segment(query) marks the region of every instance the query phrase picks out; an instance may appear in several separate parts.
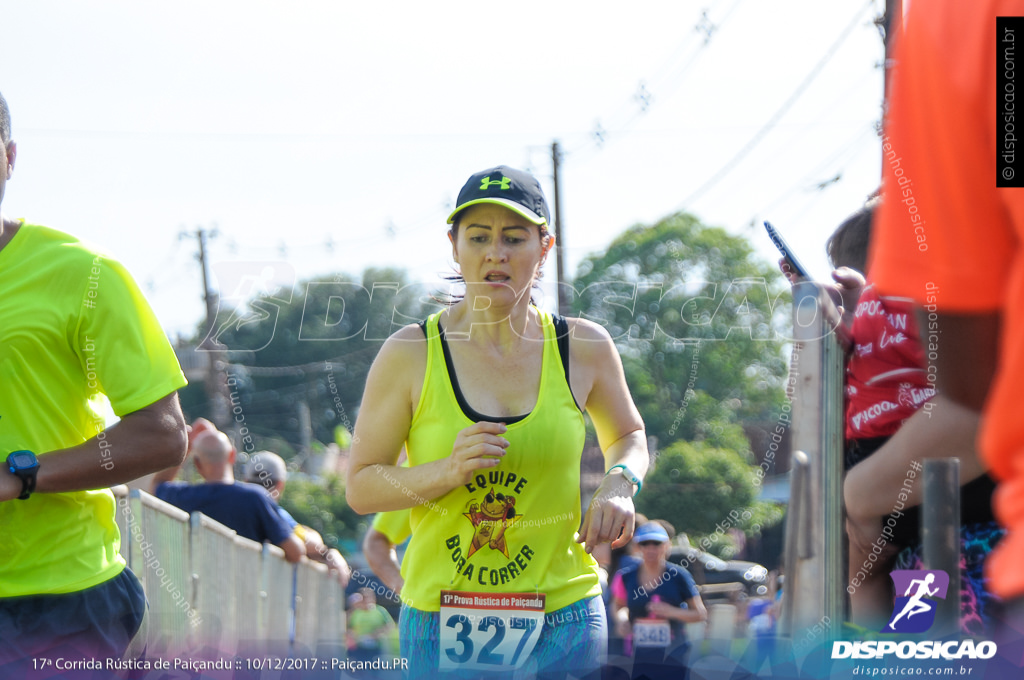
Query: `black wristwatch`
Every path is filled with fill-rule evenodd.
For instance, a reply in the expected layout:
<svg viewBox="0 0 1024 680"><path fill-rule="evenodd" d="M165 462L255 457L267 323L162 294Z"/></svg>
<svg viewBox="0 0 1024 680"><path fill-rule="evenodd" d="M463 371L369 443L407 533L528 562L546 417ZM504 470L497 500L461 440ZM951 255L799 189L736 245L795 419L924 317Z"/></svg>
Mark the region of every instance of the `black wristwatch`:
<svg viewBox="0 0 1024 680"><path fill-rule="evenodd" d="M10 453L6 459L8 468L10 472L21 479L22 483L22 491L18 498L22 500L29 498L31 494L35 489L39 463L34 453L28 450L21 450Z"/></svg>

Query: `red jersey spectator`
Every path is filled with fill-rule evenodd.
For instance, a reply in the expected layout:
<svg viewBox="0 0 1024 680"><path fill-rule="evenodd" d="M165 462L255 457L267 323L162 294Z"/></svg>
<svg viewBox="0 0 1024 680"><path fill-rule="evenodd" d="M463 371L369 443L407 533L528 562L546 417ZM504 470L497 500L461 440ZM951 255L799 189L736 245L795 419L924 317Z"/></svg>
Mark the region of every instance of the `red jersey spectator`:
<svg viewBox="0 0 1024 680"><path fill-rule="evenodd" d="M904 298L881 296L873 284L864 288L857 304L851 331L854 342L847 368L846 392L847 400L846 435L847 440L890 436L935 393L924 368L925 358L913 312L911 301Z"/></svg>

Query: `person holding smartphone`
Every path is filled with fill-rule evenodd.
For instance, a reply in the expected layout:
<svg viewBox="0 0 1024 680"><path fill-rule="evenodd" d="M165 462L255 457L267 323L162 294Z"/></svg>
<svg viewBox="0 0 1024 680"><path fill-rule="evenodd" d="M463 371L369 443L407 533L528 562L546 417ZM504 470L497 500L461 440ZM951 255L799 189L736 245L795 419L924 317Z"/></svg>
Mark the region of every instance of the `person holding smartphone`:
<svg viewBox="0 0 1024 680"><path fill-rule="evenodd" d="M917 476L907 479L914 463L928 457L955 455L963 460L961 500L962 585L961 630L966 634L984 634L992 612L993 596L984 584L983 563L1002 533L994 523L990 503L994 486L977 460L972 440L978 423L936 396L926 370L926 357L912 299L882 294L862 273L866 268L875 215L882 201L873 197L864 207L842 223L830 237L826 247L834 267L835 298L843 301L845 314L839 337L847 352L845 380L844 493L849 544L848 569L851 620L856 624L881 630L891 613L894 594L889 573L894 569L920 569L923 565L920 532L921 491Z"/></svg>

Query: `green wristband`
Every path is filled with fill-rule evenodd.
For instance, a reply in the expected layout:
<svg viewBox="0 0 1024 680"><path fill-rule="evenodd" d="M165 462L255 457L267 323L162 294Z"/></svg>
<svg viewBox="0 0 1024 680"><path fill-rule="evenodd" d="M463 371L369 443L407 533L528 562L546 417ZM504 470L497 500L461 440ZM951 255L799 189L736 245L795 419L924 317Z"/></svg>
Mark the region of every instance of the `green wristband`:
<svg viewBox="0 0 1024 680"><path fill-rule="evenodd" d="M635 497L642 490L642 480L624 464L617 464L610 467L606 473L606 476L616 469L622 469L624 478L629 482L636 485L637 489L632 496Z"/></svg>

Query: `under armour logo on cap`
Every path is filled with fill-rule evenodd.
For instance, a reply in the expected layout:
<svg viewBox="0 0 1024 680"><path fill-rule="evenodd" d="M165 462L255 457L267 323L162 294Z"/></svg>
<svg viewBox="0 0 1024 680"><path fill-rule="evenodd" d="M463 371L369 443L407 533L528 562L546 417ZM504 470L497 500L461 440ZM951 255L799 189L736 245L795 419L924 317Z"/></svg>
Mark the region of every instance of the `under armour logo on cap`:
<svg viewBox="0 0 1024 680"><path fill-rule="evenodd" d="M489 175L481 179L480 191L485 191L492 185L498 185L503 190L509 190L511 183L511 179L502 175L501 180L491 180Z"/></svg>
<svg viewBox="0 0 1024 680"><path fill-rule="evenodd" d="M550 214L544 193L537 179L528 173L506 166L499 166L473 174L459 192L456 207L447 220L451 225L460 211L472 205L486 203L501 205L515 212L534 224L541 225L550 225Z"/></svg>

